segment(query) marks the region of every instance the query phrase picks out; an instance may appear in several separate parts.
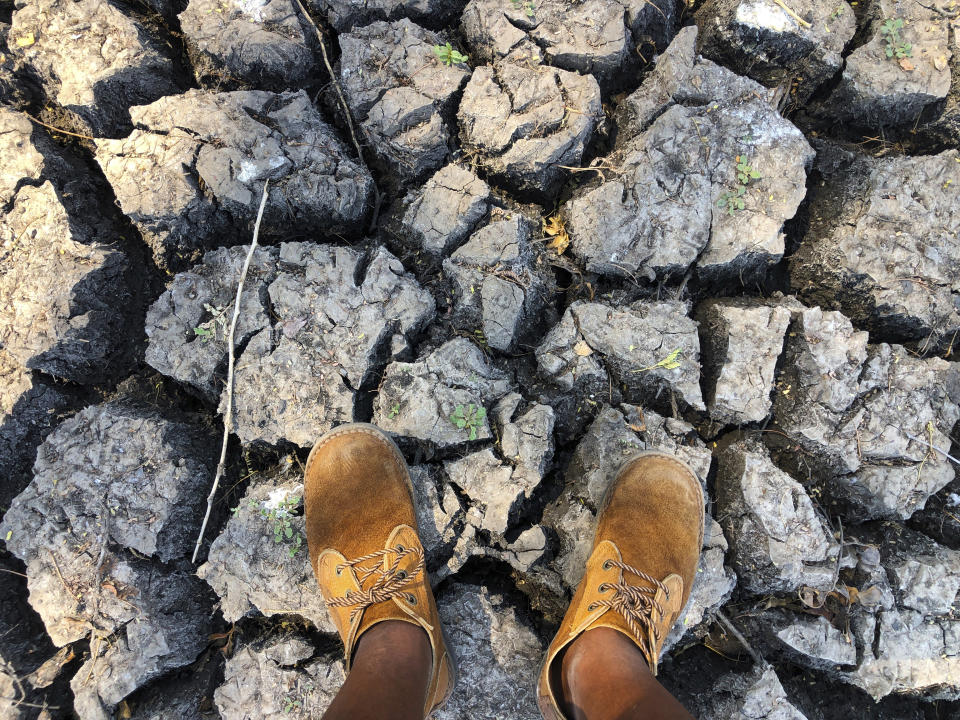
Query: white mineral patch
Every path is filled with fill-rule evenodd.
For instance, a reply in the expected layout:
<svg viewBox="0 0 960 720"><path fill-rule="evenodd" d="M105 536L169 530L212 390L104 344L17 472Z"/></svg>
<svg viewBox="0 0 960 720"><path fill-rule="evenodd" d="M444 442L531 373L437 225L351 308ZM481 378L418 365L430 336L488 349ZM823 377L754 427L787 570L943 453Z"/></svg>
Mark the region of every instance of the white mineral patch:
<svg viewBox="0 0 960 720"><path fill-rule="evenodd" d="M259 23L263 21L263 12L268 0L237 0L236 6L241 11L250 17L254 21Z"/></svg>
<svg viewBox="0 0 960 720"><path fill-rule="evenodd" d="M744 24L766 29L776 32L784 32L797 26L794 20L781 8L769 0L759 0L752 3L745 3L739 6L736 17L737 22Z"/></svg>
<svg viewBox="0 0 960 720"><path fill-rule="evenodd" d="M280 510L278 514L285 513L287 509L281 509L281 507L287 500L290 496L298 496L302 494L302 486L299 485L293 488L278 488L270 492L266 500L261 503L262 507L267 510Z"/></svg>

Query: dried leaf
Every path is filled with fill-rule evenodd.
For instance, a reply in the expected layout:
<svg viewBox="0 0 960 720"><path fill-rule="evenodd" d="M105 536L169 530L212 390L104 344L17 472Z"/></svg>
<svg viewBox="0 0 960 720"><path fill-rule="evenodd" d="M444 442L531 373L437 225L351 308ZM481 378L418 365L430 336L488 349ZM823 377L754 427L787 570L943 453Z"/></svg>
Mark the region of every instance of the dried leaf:
<svg viewBox="0 0 960 720"><path fill-rule="evenodd" d="M915 70L915 65L907 58L902 58L897 62L903 70L909 72Z"/></svg>
<svg viewBox="0 0 960 720"><path fill-rule="evenodd" d="M948 65L947 57L943 54L934 59L933 63L935 67L938 71L942 71L946 69Z"/></svg>
<svg viewBox="0 0 960 720"><path fill-rule="evenodd" d="M544 233L552 238L547 245L551 249L555 250L558 255L562 255L566 250L570 243L570 239L563 222L559 216L555 215L542 221L542 226Z"/></svg>
<svg viewBox="0 0 960 720"><path fill-rule="evenodd" d="M807 608L818 609L822 607L826 599L824 594L820 590L807 586L805 586L799 589L798 594L800 600Z"/></svg>
<svg viewBox="0 0 960 720"><path fill-rule="evenodd" d="M116 715L117 720L129 720L132 716L132 710L130 706L126 700L120 702L117 708Z"/></svg>
<svg viewBox="0 0 960 720"><path fill-rule="evenodd" d="M590 347L585 341L581 340L576 343L573 348L576 355L583 357L591 355L594 351Z"/></svg>
<svg viewBox="0 0 960 720"><path fill-rule="evenodd" d="M17 47L27 47L34 44L36 42L35 35L31 32L17 39L15 43Z"/></svg>

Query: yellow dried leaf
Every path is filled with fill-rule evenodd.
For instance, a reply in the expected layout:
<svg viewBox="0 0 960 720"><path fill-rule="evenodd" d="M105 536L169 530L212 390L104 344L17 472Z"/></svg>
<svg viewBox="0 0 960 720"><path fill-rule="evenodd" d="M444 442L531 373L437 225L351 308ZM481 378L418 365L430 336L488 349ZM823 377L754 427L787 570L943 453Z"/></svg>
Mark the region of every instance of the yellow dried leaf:
<svg viewBox="0 0 960 720"><path fill-rule="evenodd" d="M583 357L591 355L594 351L590 347L585 341L581 340L576 343L573 348L576 355Z"/></svg>
<svg viewBox="0 0 960 720"><path fill-rule="evenodd" d="M566 250L570 243L570 239L563 222L559 216L555 215L542 221L542 226L544 233L552 238L548 243L548 247L554 250L558 255L562 255Z"/></svg>
<svg viewBox="0 0 960 720"><path fill-rule="evenodd" d="M16 47L27 47L35 43L35 37L33 33L29 33L21 37L16 40Z"/></svg>
<svg viewBox="0 0 960 720"><path fill-rule="evenodd" d="M903 58L899 60L900 67L905 71L910 72L914 70L915 68L914 64L907 58Z"/></svg>
<svg viewBox="0 0 960 720"><path fill-rule="evenodd" d="M934 59L933 63L935 67L938 71L942 71L946 69L948 65L947 57L942 53L941 55Z"/></svg>

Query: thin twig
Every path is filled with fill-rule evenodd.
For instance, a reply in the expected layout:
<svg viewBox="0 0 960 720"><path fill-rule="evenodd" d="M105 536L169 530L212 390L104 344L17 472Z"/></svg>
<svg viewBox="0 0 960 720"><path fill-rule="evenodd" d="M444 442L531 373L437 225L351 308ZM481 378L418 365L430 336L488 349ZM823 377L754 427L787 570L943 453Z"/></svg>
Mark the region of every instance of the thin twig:
<svg viewBox="0 0 960 720"><path fill-rule="evenodd" d="M715 616L721 623L747 651L758 665L763 665L764 663L758 652L749 644L745 638L733 624L724 614L723 612L718 610Z"/></svg>
<svg viewBox="0 0 960 720"><path fill-rule="evenodd" d="M320 47L324 63L331 78L331 81L335 89L347 121L348 128L359 160L363 161L363 155L360 144L355 133L353 117L345 98L341 87L334 72L328 56L323 34L311 17L300 0L296 0L298 6L303 16L313 27L316 33Z"/></svg>
<svg viewBox="0 0 960 720"><path fill-rule="evenodd" d="M234 350L234 337L240 311L241 296L245 279L257 244L260 227L268 195L269 178L264 183L262 196L254 228L252 241L239 277L232 318L227 337L228 343L228 369L226 383L226 409L224 417L224 431L219 462L216 471L212 487L207 499L207 507L190 563L195 563L212 509L214 498L225 469L227 449L232 424L233 406L233 380L235 363Z"/></svg>
<svg viewBox="0 0 960 720"><path fill-rule="evenodd" d="M27 117L34 122L46 128L58 133L92 141L96 141L97 138L65 130L46 123L38 119L27 113Z"/></svg>
<svg viewBox="0 0 960 720"><path fill-rule="evenodd" d="M910 439L928 446L929 448L942 454L949 460L958 465L960 465L960 460L959 460L951 455L946 451L919 437L917 437L908 432L904 431L904 434Z"/></svg>
<svg viewBox="0 0 960 720"><path fill-rule="evenodd" d="M805 28L811 28L811 23L805 20L783 2L783 0L772 0L780 7L800 25Z"/></svg>

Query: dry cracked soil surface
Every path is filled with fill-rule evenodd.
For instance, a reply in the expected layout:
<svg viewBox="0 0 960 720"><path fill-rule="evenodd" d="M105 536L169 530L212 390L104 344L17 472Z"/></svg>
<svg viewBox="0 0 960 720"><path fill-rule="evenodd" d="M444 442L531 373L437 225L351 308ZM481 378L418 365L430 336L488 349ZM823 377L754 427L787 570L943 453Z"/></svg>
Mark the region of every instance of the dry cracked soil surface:
<svg viewBox="0 0 960 720"><path fill-rule="evenodd" d="M615 466L637 449L674 452L699 472L709 507L703 551L688 607L664 646L661 680L703 720L934 720L960 716L960 361L960 2L932 0L0 0L0 719L319 718L344 678L342 651L314 583L303 536L303 464L314 438L344 421L374 422L394 435L411 467L429 570L462 679L441 719L536 718L535 671L584 569L597 511ZM227 403L228 323L265 181L269 195L240 306L228 464L196 565L189 562L216 467Z"/></svg>

